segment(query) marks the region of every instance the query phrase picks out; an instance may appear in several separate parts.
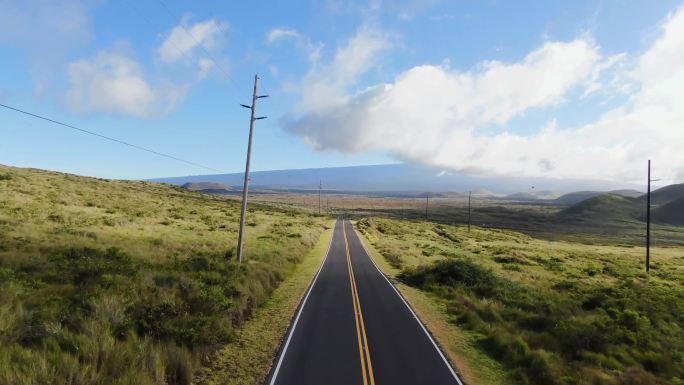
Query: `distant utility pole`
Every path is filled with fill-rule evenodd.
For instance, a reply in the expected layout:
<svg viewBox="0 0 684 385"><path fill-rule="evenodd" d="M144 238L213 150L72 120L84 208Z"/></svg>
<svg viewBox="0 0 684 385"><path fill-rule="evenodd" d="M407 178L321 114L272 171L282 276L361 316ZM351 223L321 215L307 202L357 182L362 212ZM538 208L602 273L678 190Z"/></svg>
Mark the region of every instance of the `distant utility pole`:
<svg viewBox="0 0 684 385"><path fill-rule="evenodd" d="M322 180L319 181L319 182L318 207L318 214L321 215L321 196L322 184Z"/></svg>
<svg viewBox="0 0 684 385"><path fill-rule="evenodd" d="M249 135L245 169L242 196L242 202L237 253L238 262L241 263L243 255L244 233L244 228L246 219L246 215L248 192L248 188L250 165L254 124L256 120L265 119L265 116L260 117L256 117L256 103L258 99L268 97L268 95L257 96L257 92L259 80L259 76L255 75L254 80L253 94L251 106L241 104L241 106L251 110Z"/></svg>
<svg viewBox="0 0 684 385"><path fill-rule="evenodd" d="M429 206L429 192L427 192L426 195L426 202L425 213L426 221L429 220L428 212Z"/></svg>
<svg viewBox="0 0 684 385"><path fill-rule="evenodd" d="M651 179L651 160L648 160L647 198L646 223L647 221L646 236L646 268L647 274L650 270L650 225L651 203L651 182L657 181L660 179Z"/></svg>
<svg viewBox="0 0 684 385"><path fill-rule="evenodd" d="M469 191L468 208L468 232L470 232L471 224L471 199L472 191Z"/></svg>

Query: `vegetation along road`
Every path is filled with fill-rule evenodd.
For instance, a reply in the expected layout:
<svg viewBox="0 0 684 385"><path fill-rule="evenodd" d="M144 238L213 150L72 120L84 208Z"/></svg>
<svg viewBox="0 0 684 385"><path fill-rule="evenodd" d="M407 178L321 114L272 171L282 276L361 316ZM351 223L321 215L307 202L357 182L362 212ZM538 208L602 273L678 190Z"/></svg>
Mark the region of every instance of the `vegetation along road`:
<svg viewBox="0 0 684 385"><path fill-rule="evenodd" d="M346 384L382 385L423 384L462 384L453 369L424 327L393 286L373 263L349 221L337 221L326 259L303 301L278 358L266 383L271 385Z"/></svg>

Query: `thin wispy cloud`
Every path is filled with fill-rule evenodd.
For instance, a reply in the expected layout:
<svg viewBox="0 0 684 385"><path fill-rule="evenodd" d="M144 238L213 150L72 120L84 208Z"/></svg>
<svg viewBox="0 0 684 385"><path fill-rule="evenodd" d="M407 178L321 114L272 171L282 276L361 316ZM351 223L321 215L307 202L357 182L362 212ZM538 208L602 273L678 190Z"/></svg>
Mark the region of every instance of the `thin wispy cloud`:
<svg viewBox="0 0 684 385"><path fill-rule="evenodd" d="M297 39L302 37L295 29L289 28L275 28L270 30L268 34L266 39L268 43L273 43L279 40L288 38L292 38Z"/></svg>
<svg viewBox="0 0 684 385"><path fill-rule="evenodd" d="M228 27L227 23L212 19L190 24L187 17L184 17L179 24L172 29L165 38L158 50L159 55L162 60L166 62L175 62L191 54L202 47L206 50L210 50L215 47L220 36Z"/></svg>

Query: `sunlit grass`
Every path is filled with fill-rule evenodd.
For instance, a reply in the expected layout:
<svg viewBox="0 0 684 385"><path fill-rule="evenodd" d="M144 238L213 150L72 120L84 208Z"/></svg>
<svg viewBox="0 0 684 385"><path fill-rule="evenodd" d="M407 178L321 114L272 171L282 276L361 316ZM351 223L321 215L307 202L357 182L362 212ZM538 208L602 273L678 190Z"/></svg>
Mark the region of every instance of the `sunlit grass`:
<svg viewBox="0 0 684 385"><path fill-rule="evenodd" d="M237 333L235 340L221 349L209 365L197 375L196 383L211 385L217 384L236 385L249 385L262 383L270 369L279 347L284 339L292 318L313 277L324 259L334 226L331 221L330 227L321 237L316 245L304 258L302 263L298 265L293 274L276 289L271 297Z"/></svg>
<svg viewBox="0 0 684 385"><path fill-rule="evenodd" d="M240 267L234 259L239 209L238 202L153 183L102 180L36 170L0 167L0 343L0 383L15 384L188 384L198 367L210 359L217 348L233 341L237 332L256 309L267 301L275 288L294 271L296 266L313 246L328 223L328 219L297 211L261 205L250 205L244 261Z"/></svg>

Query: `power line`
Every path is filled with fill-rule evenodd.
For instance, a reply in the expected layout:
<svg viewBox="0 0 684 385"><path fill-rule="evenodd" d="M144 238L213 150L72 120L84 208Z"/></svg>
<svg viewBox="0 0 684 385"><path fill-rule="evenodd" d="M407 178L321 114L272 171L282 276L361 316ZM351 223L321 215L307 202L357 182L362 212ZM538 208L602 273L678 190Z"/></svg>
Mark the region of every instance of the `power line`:
<svg viewBox="0 0 684 385"><path fill-rule="evenodd" d="M10 110L43 120L59 125L76 130L80 132L84 133L117 143L150 153L190 165L201 168L221 173L223 171L216 169L183 159L148 148L136 145L128 142L113 138L87 130L65 123L26 111L0 103L0 106Z"/></svg>

